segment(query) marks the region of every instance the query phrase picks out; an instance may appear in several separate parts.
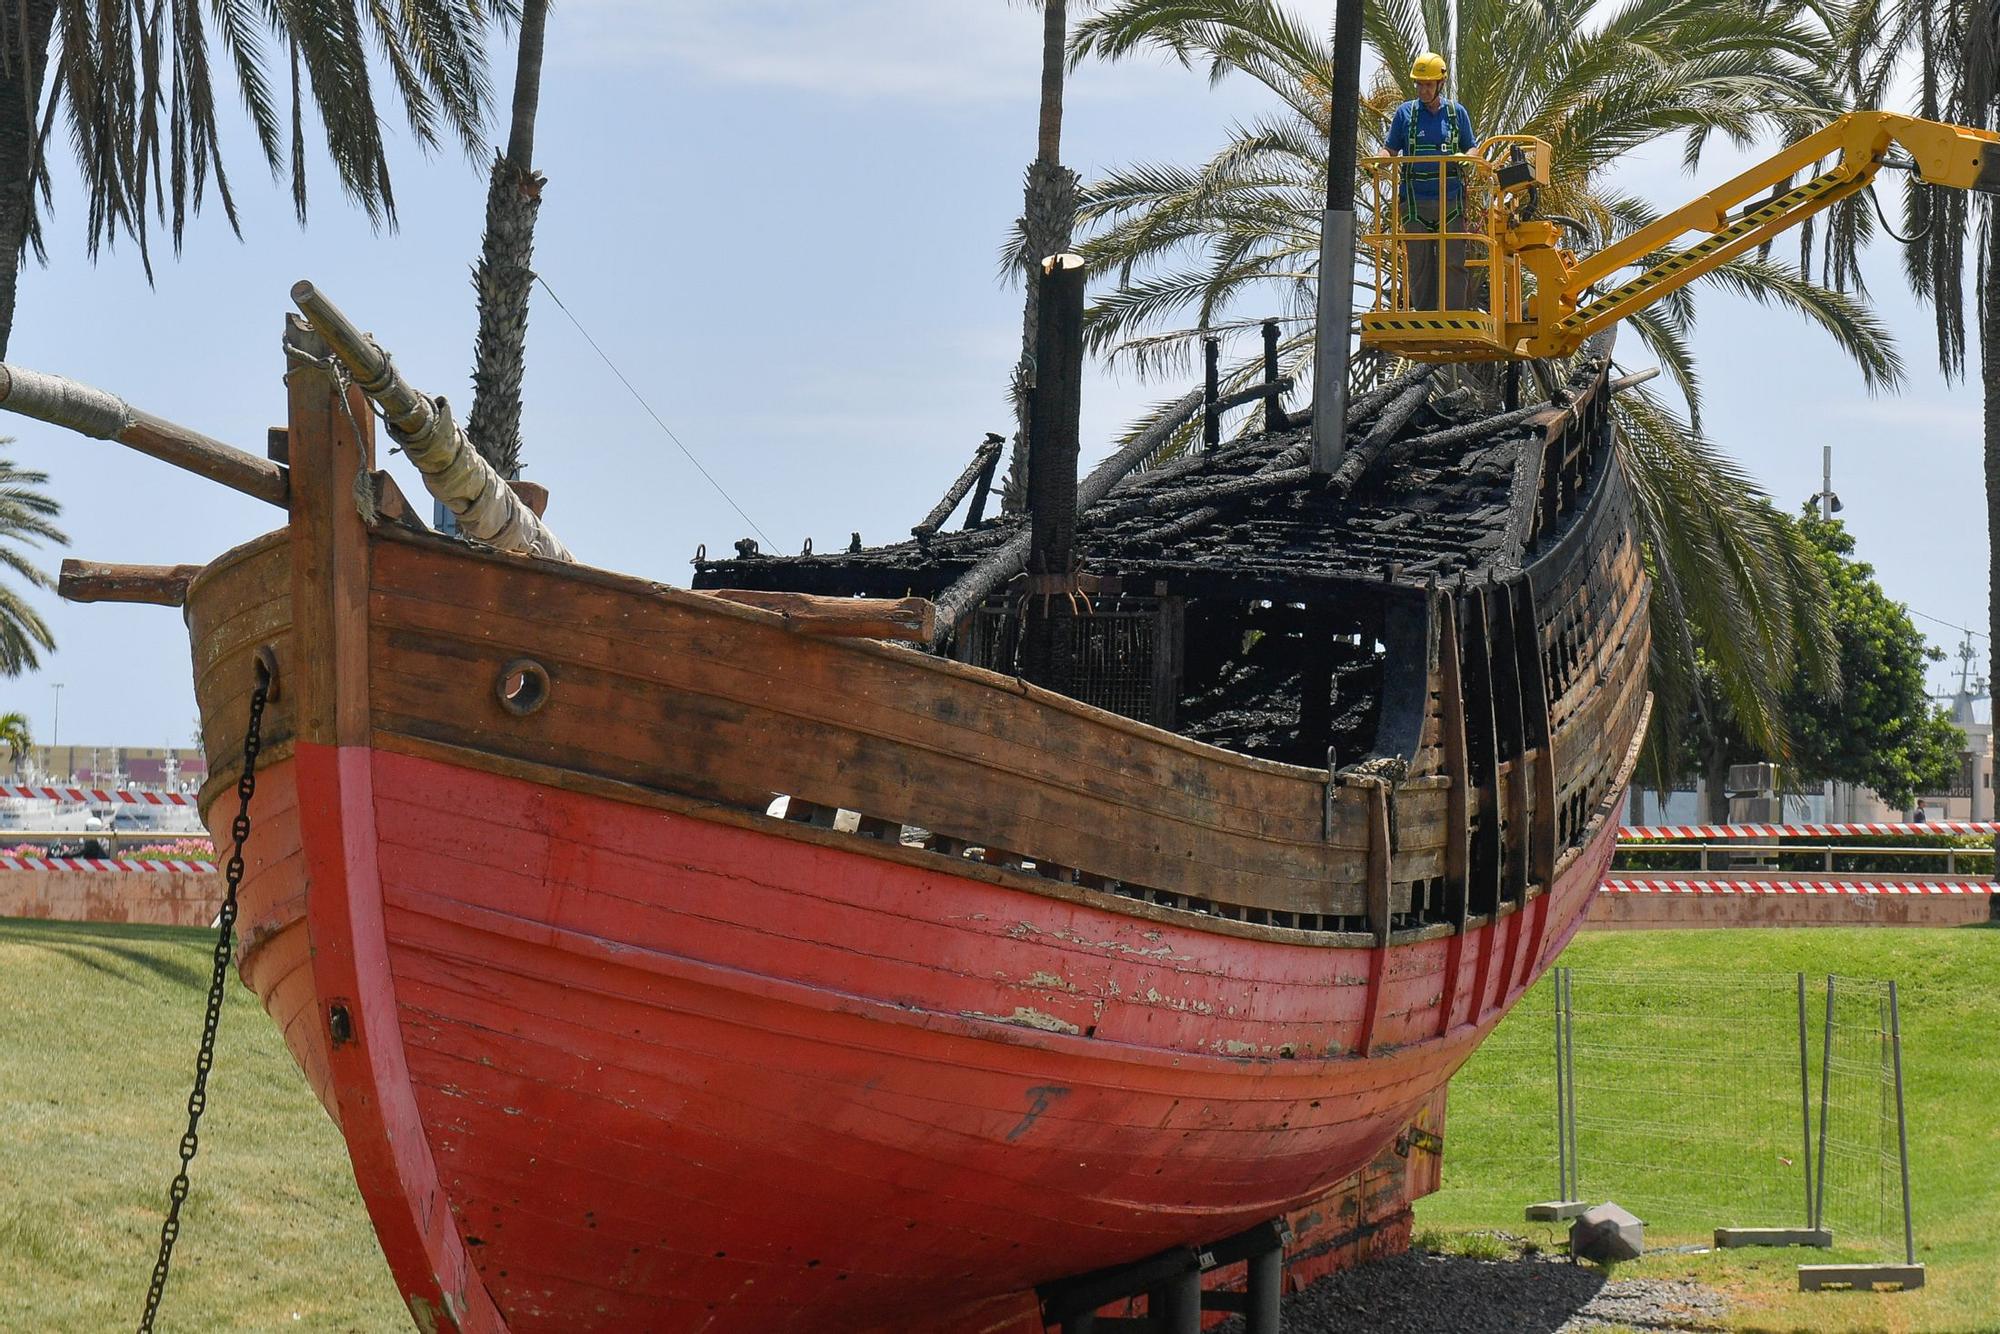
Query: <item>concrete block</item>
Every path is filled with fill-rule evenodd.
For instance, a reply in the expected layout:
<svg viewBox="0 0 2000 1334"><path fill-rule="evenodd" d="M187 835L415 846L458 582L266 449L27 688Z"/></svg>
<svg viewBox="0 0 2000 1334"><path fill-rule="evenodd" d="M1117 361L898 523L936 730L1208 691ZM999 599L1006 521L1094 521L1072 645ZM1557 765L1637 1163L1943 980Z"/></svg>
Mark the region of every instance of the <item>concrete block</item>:
<svg viewBox="0 0 2000 1334"><path fill-rule="evenodd" d="M1799 1290L1803 1292L1837 1288L1857 1290L1872 1290L1878 1285L1898 1287L1907 1292L1924 1286L1925 1266L1921 1264L1883 1264L1804 1265L1798 1266Z"/></svg>
<svg viewBox="0 0 2000 1334"><path fill-rule="evenodd" d="M1802 1246L1820 1248L1832 1247L1831 1230L1823 1229L1746 1228L1717 1228L1714 1235L1714 1243L1717 1248Z"/></svg>
<svg viewBox="0 0 2000 1334"><path fill-rule="evenodd" d="M1643 1253L1643 1223L1637 1217L1614 1203L1608 1202L1583 1211L1572 1224L1570 1241L1573 1255L1583 1259L1604 1263L1637 1259Z"/></svg>
<svg viewBox="0 0 2000 1334"><path fill-rule="evenodd" d="M1588 1207L1583 1201L1548 1201L1529 1205L1525 1210L1525 1220L1541 1222L1566 1221L1581 1215Z"/></svg>

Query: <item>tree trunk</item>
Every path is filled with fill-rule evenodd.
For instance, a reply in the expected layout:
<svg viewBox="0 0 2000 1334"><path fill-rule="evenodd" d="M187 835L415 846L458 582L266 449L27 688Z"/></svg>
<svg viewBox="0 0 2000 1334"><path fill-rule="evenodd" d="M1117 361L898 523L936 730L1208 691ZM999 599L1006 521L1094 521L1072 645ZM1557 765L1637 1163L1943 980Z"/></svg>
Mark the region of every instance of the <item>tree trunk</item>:
<svg viewBox="0 0 2000 1334"><path fill-rule="evenodd" d="M0 65L0 258L0 338L0 359L5 357L16 307L18 275L26 256L36 160L36 127L47 64L48 46L57 5L55 0L27 0L18 11L7 14L6 35L0 41L7 58ZM27 38L24 52L20 40L24 29Z"/></svg>
<svg viewBox="0 0 2000 1334"><path fill-rule="evenodd" d="M1066 36L1066 0L1043 0L1044 26L1037 152L1038 160L1054 163L1061 161L1060 140L1063 112Z"/></svg>
<svg viewBox="0 0 2000 1334"><path fill-rule="evenodd" d="M1983 288L1979 296L1983 406L1984 455L1983 460L1988 522L1989 554L1989 621L1989 646L2000 645L2000 210L1989 212Z"/></svg>
<svg viewBox="0 0 2000 1334"><path fill-rule="evenodd" d="M1728 775L1730 766L1727 748L1719 742L1710 747L1705 757L1704 786L1705 821L1711 824L1728 824L1729 818Z"/></svg>
<svg viewBox="0 0 2000 1334"><path fill-rule="evenodd" d="M1068 249L1072 236L1077 200L1078 176L1060 163L1067 25L1065 0L1044 0L1044 31L1037 156L1026 172L1022 226L1024 241L1024 318L1021 358L1014 371L1010 388L1017 424L1012 460L1002 486L1002 509L1017 512L1026 506L1028 465L1027 428L1029 392L1035 383L1034 355L1037 333L1041 259Z"/></svg>
<svg viewBox="0 0 2000 1334"><path fill-rule="evenodd" d="M548 0L524 0L509 141L505 153L496 153L490 180L481 256L473 274L479 314L475 348L474 401L465 431L483 457L507 478L519 477L521 448L520 421L529 299L534 279L532 260L534 232L545 178L533 170L533 149Z"/></svg>

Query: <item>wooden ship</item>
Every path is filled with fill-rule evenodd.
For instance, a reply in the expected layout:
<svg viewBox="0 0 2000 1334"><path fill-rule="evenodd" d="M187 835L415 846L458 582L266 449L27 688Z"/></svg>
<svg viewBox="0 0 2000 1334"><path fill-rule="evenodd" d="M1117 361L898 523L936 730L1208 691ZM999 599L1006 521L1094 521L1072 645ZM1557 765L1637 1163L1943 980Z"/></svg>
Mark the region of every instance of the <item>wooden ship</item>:
<svg viewBox="0 0 2000 1334"><path fill-rule="evenodd" d="M1077 480L1075 432L1038 392L1029 510L942 530L948 503L892 548L697 561L692 591L575 563L516 488L480 465L442 403L413 392L377 347L304 283L285 332L288 423L264 458L238 451L67 380L0 367L3 405L162 456L285 508L287 523L198 567L65 567L69 597L184 604L210 776L200 804L226 852L253 728L254 786L237 925L238 962L345 1141L363 1199L416 1328L427 1331L1030 1331L1089 1328L1093 1310L1151 1310L1163 1330L1326 1270L1408 1230L1408 1198L1435 1185L1447 1080L1567 942L1593 898L1646 717L1647 590L1611 437L1608 339L1587 347L1550 403L1465 422L1433 407L1423 369L1353 398L1349 453L1332 478L1309 478L1302 440L1264 385L1267 430L1141 470L1155 434ZM378 463L372 407L464 531L429 530ZM946 500L992 482L990 447ZM1223 405L1194 394L1176 418Z"/></svg>

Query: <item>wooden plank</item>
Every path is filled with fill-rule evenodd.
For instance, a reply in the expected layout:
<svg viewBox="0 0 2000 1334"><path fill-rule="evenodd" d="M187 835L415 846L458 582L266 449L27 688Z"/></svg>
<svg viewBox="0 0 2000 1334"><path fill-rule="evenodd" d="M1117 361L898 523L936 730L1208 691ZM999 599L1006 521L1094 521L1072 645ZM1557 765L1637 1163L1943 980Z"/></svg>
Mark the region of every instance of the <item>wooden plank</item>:
<svg viewBox="0 0 2000 1334"><path fill-rule="evenodd" d="M190 564L169 566L102 563L67 558L61 564L58 585L58 594L66 600L77 602L117 602L175 606L185 605L188 584L202 567Z"/></svg>
<svg viewBox="0 0 2000 1334"><path fill-rule="evenodd" d="M1530 785L1530 819L1528 859L1529 884L1545 889L1552 884L1557 834L1556 761L1551 731L1547 683L1539 650L1542 630L1530 580L1522 579L1513 585L1518 670L1521 677L1525 740L1539 752L1533 764Z"/></svg>
<svg viewBox="0 0 2000 1334"><path fill-rule="evenodd" d="M933 637L935 622L934 606L923 598L885 599L827 597L809 594L740 589L706 589L703 594L776 613L784 618L785 628L801 634L840 637L845 636L926 643Z"/></svg>
<svg viewBox="0 0 2000 1334"><path fill-rule="evenodd" d="M1368 784L1366 790L1369 818L1369 842L1367 864L1367 897L1369 925L1379 944L1386 946L1392 927L1391 884L1391 864L1393 855L1389 784L1378 780Z"/></svg>
<svg viewBox="0 0 2000 1334"><path fill-rule="evenodd" d="M288 373L288 438L291 455L292 616L296 653L285 671L299 738L320 745L364 744L369 730L367 632L368 580L366 535L355 501L356 478L372 470L372 415L358 388L347 386L345 406L333 379L315 365L298 363ZM289 317L287 339L307 356L323 359L329 354L323 341L301 319Z"/></svg>
<svg viewBox="0 0 2000 1334"><path fill-rule="evenodd" d="M1446 910L1457 931L1463 931L1467 914L1469 814L1471 781L1468 763L1464 692L1457 602L1448 593L1439 597L1439 667L1441 719L1440 728L1444 772L1450 783L1446 796L1446 834L1444 868Z"/></svg>
<svg viewBox="0 0 2000 1334"><path fill-rule="evenodd" d="M1302 911L1362 910L1363 809L1358 797L1341 803L1333 847L1320 842L1320 783L1289 767L1251 762L926 656L869 652L866 644L802 639L704 597L626 596L548 577L527 564L469 561L480 568L447 575L435 564L467 556L391 541L378 551L375 651L382 666L376 723L390 730L542 760L561 758L612 776L761 808L776 791L1117 879L1212 899ZM544 663L555 682L550 703L531 718L502 727L474 668L527 654ZM425 596L445 581L456 593L450 606Z"/></svg>
<svg viewBox="0 0 2000 1334"><path fill-rule="evenodd" d="M1366 1010L1356 1050L1364 1057L1372 1053L1383 1006L1384 976L1389 954L1388 941L1392 929L1389 868L1392 853L1389 811L1389 789L1387 783L1377 779L1366 786L1369 815L1369 851L1367 897L1369 925L1376 944L1369 954Z"/></svg>
<svg viewBox="0 0 2000 1334"><path fill-rule="evenodd" d="M206 566L191 584L186 616L192 649L195 692L201 718L202 744L211 766L199 799L203 806L237 783L257 648L271 645L280 666L281 687L267 705L263 729L265 758L274 761L288 745L294 730L289 697L282 685L291 660L290 643L291 593L288 535L283 530L256 540Z"/></svg>

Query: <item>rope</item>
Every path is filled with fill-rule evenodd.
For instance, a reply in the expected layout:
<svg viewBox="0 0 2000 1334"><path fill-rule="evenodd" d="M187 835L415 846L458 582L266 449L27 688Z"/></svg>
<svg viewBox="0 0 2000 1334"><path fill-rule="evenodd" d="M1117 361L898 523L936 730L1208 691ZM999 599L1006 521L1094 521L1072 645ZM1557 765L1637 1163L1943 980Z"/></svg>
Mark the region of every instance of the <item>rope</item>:
<svg viewBox="0 0 2000 1334"><path fill-rule="evenodd" d="M538 272L534 277L600 358L638 403L704 478L771 549L776 550L777 546L724 489L660 417L569 309Z"/></svg>

